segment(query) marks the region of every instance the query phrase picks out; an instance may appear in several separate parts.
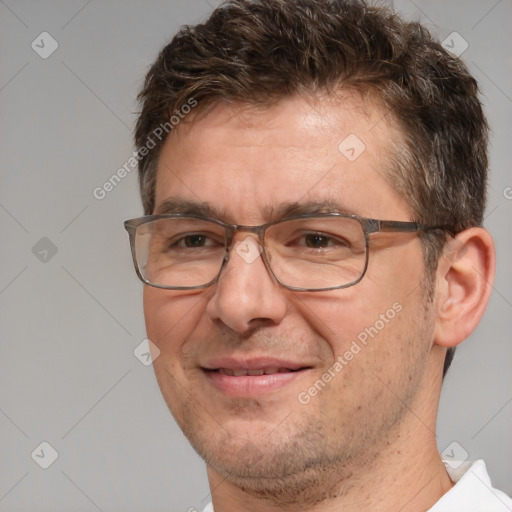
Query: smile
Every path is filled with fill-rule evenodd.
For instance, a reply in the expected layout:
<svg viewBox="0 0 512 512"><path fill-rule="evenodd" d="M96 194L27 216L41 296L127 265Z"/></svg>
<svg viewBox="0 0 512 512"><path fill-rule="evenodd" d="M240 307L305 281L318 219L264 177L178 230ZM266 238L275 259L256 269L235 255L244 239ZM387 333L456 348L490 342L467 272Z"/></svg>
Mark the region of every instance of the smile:
<svg viewBox="0 0 512 512"><path fill-rule="evenodd" d="M241 398L252 398L273 393L292 383L306 373L311 367L301 365L297 363L270 360L254 359L245 361L225 360L213 361L202 369L209 385L223 396Z"/></svg>
<svg viewBox="0 0 512 512"><path fill-rule="evenodd" d="M282 368L272 367L274 368L250 369L240 369L220 368L217 370L212 370L226 375L239 377L240 376L251 376L272 375L278 373L288 373L290 372L301 371L288 368Z"/></svg>

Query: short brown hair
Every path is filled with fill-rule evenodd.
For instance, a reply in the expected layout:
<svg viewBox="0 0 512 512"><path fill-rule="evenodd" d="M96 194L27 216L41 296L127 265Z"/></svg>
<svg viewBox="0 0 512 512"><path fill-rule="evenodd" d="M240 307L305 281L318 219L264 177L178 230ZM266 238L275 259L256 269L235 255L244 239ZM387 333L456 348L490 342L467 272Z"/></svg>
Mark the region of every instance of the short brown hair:
<svg viewBox="0 0 512 512"><path fill-rule="evenodd" d="M394 188L402 194L410 206L417 222L428 225L445 226L452 234L482 223L486 197L488 128L478 96L477 83L461 60L450 54L418 23L404 21L387 8L372 6L362 0L229 0L214 11L206 22L193 26L184 26L160 54L148 73L139 98L142 108L136 127L135 141L138 148L145 147L154 130L168 122L171 114L194 98L200 111L221 100L259 105L268 105L294 94L351 87L363 92L373 92L395 120L403 136L388 175ZM165 136L143 157L139 152L139 179L144 210L147 215L154 211L157 161ZM421 235L428 275L433 276L445 239L445 233L434 232ZM445 361L445 374L454 356L450 348Z"/></svg>

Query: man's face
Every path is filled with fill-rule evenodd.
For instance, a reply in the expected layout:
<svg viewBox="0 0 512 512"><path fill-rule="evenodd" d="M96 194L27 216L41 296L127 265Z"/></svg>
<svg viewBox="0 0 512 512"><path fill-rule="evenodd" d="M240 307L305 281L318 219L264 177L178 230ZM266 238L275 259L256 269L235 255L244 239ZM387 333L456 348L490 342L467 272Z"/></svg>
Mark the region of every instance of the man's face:
<svg viewBox="0 0 512 512"><path fill-rule="evenodd" d="M339 477L356 462L368 461L394 436L407 414L407 408L424 386L424 378L432 341L432 326L425 311L423 254L416 234L371 234L369 264L364 280L349 288L323 292L298 292L285 289L272 279L260 257L248 262L234 249L216 285L201 290L177 291L144 287L144 305L148 337L161 351L153 366L164 397L177 421L197 451L204 457L211 469L242 487L257 493L284 485L301 490L334 467ZM408 203L385 181L386 162L399 135L384 118L382 109L347 94L340 102L327 98L291 98L265 109L219 105L190 124L183 124L167 138L158 165L155 214L164 212L163 203L169 199L209 205L226 222L256 226L274 220L275 213L292 205L337 204L339 210L377 219L412 221ZM242 241L254 236L240 231L233 244ZM238 375L248 368L253 375Z"/></svg>

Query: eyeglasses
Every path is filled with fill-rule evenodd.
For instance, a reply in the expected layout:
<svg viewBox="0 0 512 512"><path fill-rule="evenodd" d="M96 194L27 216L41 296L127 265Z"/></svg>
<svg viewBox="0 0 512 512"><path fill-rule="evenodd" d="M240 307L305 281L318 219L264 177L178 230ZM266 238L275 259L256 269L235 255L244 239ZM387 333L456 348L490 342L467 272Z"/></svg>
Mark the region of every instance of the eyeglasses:
<svg viewBox="0 0 512 512"><path fill-rule="evenodd" d="M369 245L369 234L379 232L418 232L441 228L427 227L413 222L385 221L338 213L326 213L288 217L258 226L246 226L226 223L216 219L187 214L155 215L125 221L124 225L129 234L133 261L137 275L146 284L162 289L187 290L206 288L216 283L223 269L231 256L235 232L248 232L258 236L259 246L252 240L252 250L249 244L245 247L246 252L257 250L256 257L261 256L268 271L284 288L297 291L324 291L348 287L358 283L363 277L368 267ZM244 256L237 248L238 255Z"/></svg>

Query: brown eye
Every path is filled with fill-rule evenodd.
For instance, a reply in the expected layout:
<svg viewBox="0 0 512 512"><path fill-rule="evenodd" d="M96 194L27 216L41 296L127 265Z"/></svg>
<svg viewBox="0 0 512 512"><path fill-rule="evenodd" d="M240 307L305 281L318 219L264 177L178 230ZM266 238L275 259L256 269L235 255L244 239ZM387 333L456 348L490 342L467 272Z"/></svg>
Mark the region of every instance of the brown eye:
<svg viewBox="0 0 512 512"><path fill-rule="evenodd" d="M185 237L177 243L180 245L187 247L204 247L205 245L209 245L208 243L208 239L205 235L201 235L197 234L199 235L192 235Z"/></svg>
<svg viewBox="0 0 512 512"><path fill-rule="evenodd" d="M329 237L319 234L309 234L304 237L306 246L312 248L323 248L329 246L332 241Z"/></svg>

